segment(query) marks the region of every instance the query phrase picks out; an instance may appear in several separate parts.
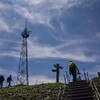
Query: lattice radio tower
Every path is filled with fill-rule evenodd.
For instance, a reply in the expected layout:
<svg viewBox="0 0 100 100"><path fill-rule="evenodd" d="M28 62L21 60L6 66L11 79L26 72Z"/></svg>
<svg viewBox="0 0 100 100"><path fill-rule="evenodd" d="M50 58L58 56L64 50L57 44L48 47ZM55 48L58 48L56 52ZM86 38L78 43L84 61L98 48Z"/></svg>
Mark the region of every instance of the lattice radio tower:
<svg viewBox="0 0 100 100"><path fill-rule="evenodd" d="M27 39L29 36L29 31L27 29L27 20L26 18L25 26L24 31L23 29L22 36L23 40L21 50L20 58L18 70L17 83L17 84L24 85L29 85L29 81L28 68L28 54L27 43Z"/></svg>

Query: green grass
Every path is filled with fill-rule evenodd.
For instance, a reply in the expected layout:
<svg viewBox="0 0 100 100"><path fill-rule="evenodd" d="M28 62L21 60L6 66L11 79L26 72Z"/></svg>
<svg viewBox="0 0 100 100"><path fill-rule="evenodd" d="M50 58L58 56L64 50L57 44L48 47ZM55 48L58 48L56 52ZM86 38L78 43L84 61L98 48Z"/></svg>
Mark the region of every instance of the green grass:
<svg viewBox="0 0 100 100"><path fill-rule="evenodd" d="M93 81L96 85L98 89L98 90L100 94L100 77L97 77L92 79Z"/></svg>
<svg viewBox="0 0 100 100"><path fill-rule="evenodd" d="M59 87L63 84L59 83L50 83L46 84L37 85L29 86L17 86L8 88L4 88L0 89L0 100L57 100L57 96L59 92Z"/></svg>
<svg viewBox="0 0 100 100"><path fill-rule="evenodd" d="M11 87L7 88L9 87L1 88L0 91L0 100L57 100L57 98L59 91L60 86L64 86L63 85L62 83L47 83L49 84L44 84L29 86L17 86ZM98 78L94 78L92 79L96 85L100 93L100 77L96 77ZM67 94L64 95L67 96Z"/></svg>

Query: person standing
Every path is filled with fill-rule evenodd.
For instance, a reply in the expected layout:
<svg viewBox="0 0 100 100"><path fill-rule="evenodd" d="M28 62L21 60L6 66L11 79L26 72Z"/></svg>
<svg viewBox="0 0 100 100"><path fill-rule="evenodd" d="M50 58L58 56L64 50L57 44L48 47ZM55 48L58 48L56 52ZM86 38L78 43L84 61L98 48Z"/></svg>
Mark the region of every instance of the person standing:
<svg viewBox="0 0 100 100"><path fill-rule="evenodd" d="M76 65L73 61L70 61L69 64L69 72L71 76L72 74L73 78L73 82L77 81L77 74L80 74L79 70Z"/></svg>
<svg viewBox="0 0 100 100"><path fill-rule="evenodd" d="M13 82L12 77L10 74L9 77L7 79L8 87L11 87L11 82L12 80Z"/></svg>
<svg viewBox="0 0 100 100"><path fill-rule="evenodd" d="M4 76L2 75L0 75L0 85L1 89L3 86Z"/></svg>

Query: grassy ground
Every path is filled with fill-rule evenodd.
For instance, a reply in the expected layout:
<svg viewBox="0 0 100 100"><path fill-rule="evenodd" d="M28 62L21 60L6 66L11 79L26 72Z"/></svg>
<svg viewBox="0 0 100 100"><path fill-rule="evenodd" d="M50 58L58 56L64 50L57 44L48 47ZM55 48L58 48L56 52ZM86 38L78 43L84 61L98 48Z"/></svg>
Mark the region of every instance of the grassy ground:
<svg viewBox="0 0 100 100"><path fill-rule="evenodd" d="M57 99L59 92L59 87L64 85L60 83L47 83L49 84L44 84L29 86L19 86L9 87L8 89L8 87L0 89L0 100L57 100ZM100 93L100 77L97 78L94 78L93 80L97 87ZM65 96L67 96L66 93Z"/></svg>
<svg viewBox="0 0 100 100"><path fill-rule="evenodd" d="M98 89L98 90L100 94L100 77L97 77L92 79L93 81L96 85Z"/></svg>
<svg viewBox="0 0 100 100"><path fill-rule="evenodd" d="M63 84L59 83L50 83L46 84L37 85L29 86L17 86L8 88L4 88L0 89L0 100L57 100L57 96L59 92L59 87Z"/></svg>

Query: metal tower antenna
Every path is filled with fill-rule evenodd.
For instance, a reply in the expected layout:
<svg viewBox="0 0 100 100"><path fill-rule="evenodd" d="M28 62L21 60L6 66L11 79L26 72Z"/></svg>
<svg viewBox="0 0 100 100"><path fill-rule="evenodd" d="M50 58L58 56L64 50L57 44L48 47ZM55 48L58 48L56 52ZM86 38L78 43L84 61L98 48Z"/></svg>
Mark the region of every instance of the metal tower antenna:
<svg viewBox="0 0 100 100"><path fill-rule="evenodd" d="M28 70L28 54L27 43L27 39L29 36L29 31L27 29L27 18L25 22L25 27L22 33L23 42L22 43L21 51L19 65L18 70L17 83L18 84L25 85L29 85L29 81L28 77L29 79Z"/></svg>
<svg viewBox="0 0 100 100"><path fill-rule="evenodd" d="M25 28L27 28L27 19L26 17L25 24Z"/></svg>

